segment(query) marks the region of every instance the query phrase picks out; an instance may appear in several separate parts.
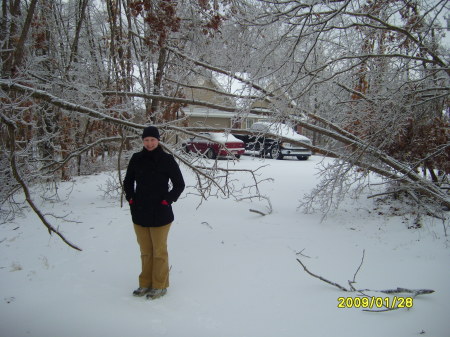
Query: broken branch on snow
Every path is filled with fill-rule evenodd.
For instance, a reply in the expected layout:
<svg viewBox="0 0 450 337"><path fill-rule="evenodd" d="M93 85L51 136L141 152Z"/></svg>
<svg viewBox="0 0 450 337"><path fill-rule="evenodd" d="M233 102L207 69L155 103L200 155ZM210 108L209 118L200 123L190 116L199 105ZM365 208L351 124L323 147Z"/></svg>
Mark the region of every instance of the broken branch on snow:
<svg viewBox="0 0 450 337"><path fill-rule="evenodd" d="M413 299L414 298L419 295L430 294L436 291L429 289L409 289L401 287L398 287L394 289L379 290L365 289L358 289L354 288L353 284L356 283L356 276L361 268L364 261L364 256L365 252L364 250L360 265L358 267L353 277L352 281L348 280L350 287L349 289L337 283L329 280L308 270L304 263L298 258L296 259L299 263L308 274L345 292L358 292L364 296L369 297L371 296L365 294L365 292L377 292L391 295L394 294L401 294L403 293L412 294ZM392 308L385 307L385 309L379 310L375 310L363 309L364 311L375 312L381 312L399 309L398 307Z"/></svg>

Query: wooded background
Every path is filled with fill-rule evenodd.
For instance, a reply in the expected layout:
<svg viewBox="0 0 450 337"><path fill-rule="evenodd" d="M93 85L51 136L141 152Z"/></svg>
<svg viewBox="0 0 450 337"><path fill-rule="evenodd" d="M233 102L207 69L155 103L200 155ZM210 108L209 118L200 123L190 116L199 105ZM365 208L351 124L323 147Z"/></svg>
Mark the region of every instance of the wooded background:
<svg viewBox="0 0 450 337"><path fill-rule="evenodd" d="M161 127L165 148L198 174L198 189L205 198L216 187L222 194L228 188L222 172L180 152L180 142L202 130L189 125L182 108L191 103L221 109L221 105L187 99L185 93L192 85L192 77L220 75L240 83L242 92L231 92L229 87L214 93L237 101L234 117L237 122L251 112L302 128L314 141L312 151L336 158L336 163L323 169L323 181L304 203L310 209L318 201L324 212L338 205L339 199L332 196L343 195L351 188L366 186L368 172L376 172L386 179L386 195L398 197L401 193L413 199L425 213L445 220L450 206L448 195L448 176L450 172L449 123L449 46L448 29L444 25L449 18L449 3L445 0L369 0L299 1L277 0L154 0L150 1L112 0L99 1L89 0L2 0L0 34L1 51L0 110L1 123L0 194L2 220L9 221L19 209L13 195L20 190L27 194L31 186L44 183L51 185L74 176L117 167L138 144L142 128L150 123ZM266 109L254 108L254 102L263 100L268 104ZM34 205L30 194L27 202ZM243 130L214 130L236 132Z"/></svg>

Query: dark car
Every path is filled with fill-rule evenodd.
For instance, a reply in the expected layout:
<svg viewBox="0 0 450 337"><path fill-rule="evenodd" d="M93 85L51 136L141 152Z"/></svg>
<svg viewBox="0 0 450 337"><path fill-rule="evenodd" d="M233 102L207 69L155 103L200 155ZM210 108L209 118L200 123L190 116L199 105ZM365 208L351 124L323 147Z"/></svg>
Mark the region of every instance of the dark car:
<svg viewBox="0 0 450 337"><path fill-rule="evenodd" d="M251 135L234 135L245 143L246 154L261 156L268 156L275 159L282 159L288 156L294 156L300 160L307 160L312 154L310 150L300 145L293 144L287 141L281 141L274 136L266 135L268 133L295 141L299 141L308 144L312 144L310 139L297 133L294 129L287 125L281 123L257 122L250 127Z"/></svg>
<svg viewBox="0 0 450 337"><path fill-rule="evenodd" d="M183 143L183 148L186 153L192 152L204 155L209 159L213 159L219 157L225 157L232 156L239 158L245 151L245 146L244 142L234 137L233 135L229 134L213 132L207 132L203 133L199 133L199 136L191 138Z"/></svg>

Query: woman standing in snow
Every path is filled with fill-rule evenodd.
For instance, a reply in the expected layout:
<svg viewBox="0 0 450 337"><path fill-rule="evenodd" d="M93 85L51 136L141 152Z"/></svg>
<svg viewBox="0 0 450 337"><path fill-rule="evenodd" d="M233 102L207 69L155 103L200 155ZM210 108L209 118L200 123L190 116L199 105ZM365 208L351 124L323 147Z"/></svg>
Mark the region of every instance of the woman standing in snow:
<svg viewBox="0 0 450 337"><path fill-rule="evenodd" d="M142 134L143 148L140 152L134 153L130 160L124 181L124 191L130 206L131 214L141 254L142 270L139 276L139 287L133 291L133 296L142 296L147 295L147 299L153 299L164 295L169 285L169 268L167 246L167 239L169 230L174 218L171 204L178 199L185 187L184 180L180 169L173 156L163 151L159 143L160 135L158 129L152 125L144 129ZM169 179L173 187L169 191Z"/></svg>

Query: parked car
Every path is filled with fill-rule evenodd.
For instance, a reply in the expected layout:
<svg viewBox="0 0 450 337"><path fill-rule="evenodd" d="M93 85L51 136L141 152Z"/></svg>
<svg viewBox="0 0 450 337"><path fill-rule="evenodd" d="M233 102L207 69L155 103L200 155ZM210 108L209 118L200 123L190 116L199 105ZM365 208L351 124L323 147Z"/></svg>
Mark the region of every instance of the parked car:
<svg viewBox="0 0 450 337"><path fill-rule="evenodd" d="M294 144L284 141L282 141L277 137L266 135L269 133L296 141L300 141L306 144L312 144L310 139L297 133L293 128L285 124L280 123L262 122L256 122L250 127L251 135L233 135L246 143L245 144L246 154L251 154L261 156L268 156L275 159L282 159L288 156L295 156L299 160L307 160L312 154L310 150L300 145Z"/></svg>
<svg viewBox="0 0 450 337"><path fill-rule="evenodd" d="M204 155L209 159L213 159L219 157L232 156L239 158L245 151L245 146L244 142L236 138L231 134L211 132L206 132L198 134L202 136L193 137L183 143L183 148L186 153L192 152Z"/></svg>

